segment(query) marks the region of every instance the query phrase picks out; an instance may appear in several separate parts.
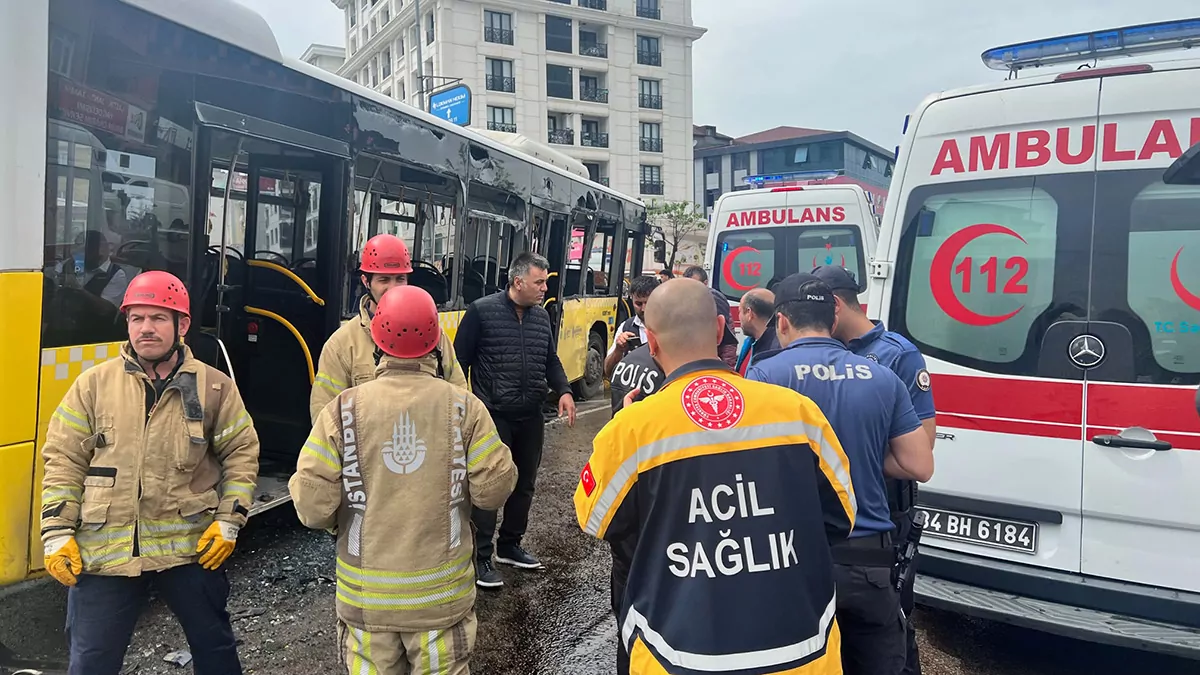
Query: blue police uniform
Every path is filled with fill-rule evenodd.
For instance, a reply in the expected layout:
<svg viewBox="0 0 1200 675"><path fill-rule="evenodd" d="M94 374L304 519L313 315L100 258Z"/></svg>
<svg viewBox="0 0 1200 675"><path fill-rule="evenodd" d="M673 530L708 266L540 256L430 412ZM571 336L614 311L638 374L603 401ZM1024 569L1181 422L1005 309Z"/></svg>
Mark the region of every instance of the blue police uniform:
<svg viewBox="0 0 1200 675"><path fill-rule="evenodd" d="M755 363L748 370L745 378L783 386L807 396L824 412L848 457L858 508L855 527L848 540L832 549L838 593L837 614L843 630L842 662L846 675L898 675L906 662L905 619L890 579L895 556L891 534L894 529L884 474L884 461L892 439L917 431L921 425L904 384L896 374L878 362L857 355L832 337L804 337ZM824 282L809 274L795 274L781 282L775 289L777 310L792 302L834 303L832 292Z"/></svg>
<svg viewBox="0 0 1200 675"><path fill-rule="evenodd" d="M937 414L931 389L931 380L923 354L903 335L889 331L880 321L873 321L874 327L864 335L849 341L848 346L854 353L880 363L896 373L907 386L917 417L921 420L933 419ZM897 526L896 539L900 541L906 540L911 525L910 510L917 500L916 484L911 481L889 479L887 483L893 522ZM860 288L852 273L842 267L823 266L813 270L813 275L825 282L833 291L844 290L857 294ZM908 655L903 675L921 675L920 660L914 624L910 620L907 627ZM915 603L914 589L916 560L913 564L914 573L910 575L901 591L901 605L907 615L911 616Z"/></svg>

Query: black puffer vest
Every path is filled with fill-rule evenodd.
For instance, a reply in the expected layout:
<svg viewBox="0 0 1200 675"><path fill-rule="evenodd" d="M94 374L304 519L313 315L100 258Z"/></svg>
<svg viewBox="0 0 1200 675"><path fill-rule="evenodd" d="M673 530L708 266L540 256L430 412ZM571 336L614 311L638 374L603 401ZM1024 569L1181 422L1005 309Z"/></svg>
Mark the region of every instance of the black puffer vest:
<svg viewBox="0 0 1200 675"><path fill-rule="evenodd" d="M550 317L544 308L537 306L526 309L522 319L518 319L516 306L504 290L475 301L480 323L476 362L472 367L469 378L473 393L483 401L489 411L508 417L523 416L539 412L548 395L546 364L554 343Z"/></svg>

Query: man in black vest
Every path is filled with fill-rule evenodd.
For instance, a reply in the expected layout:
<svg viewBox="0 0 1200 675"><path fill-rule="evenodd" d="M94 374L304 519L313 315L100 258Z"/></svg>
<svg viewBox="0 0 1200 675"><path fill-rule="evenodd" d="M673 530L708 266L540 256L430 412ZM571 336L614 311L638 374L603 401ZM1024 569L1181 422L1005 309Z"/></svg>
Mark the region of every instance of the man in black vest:
<svg viewBox="0 0 1200 675"><path fill-rule="evenodd" d="M479 587L492 588L503 586L503 579L492 563L493 551L497 562L527 569L541 569L542 563L519 545L526 530L542 453L544 422L541 411L549 387L558 399L559 417L566 415L571 426L575 423L575 404L567 377L557 354L551 318L542 305L547 288L550 264L543 256L527 252L519 255L510 263L508 289L474 301L465 312L455 338L454 349L473 392L488 408L502 440L510 449L519 473L516 488L504 505L504 517L495 547L493 543L498 513L473 509L472 521L476 529L476 574Z"/></svg>

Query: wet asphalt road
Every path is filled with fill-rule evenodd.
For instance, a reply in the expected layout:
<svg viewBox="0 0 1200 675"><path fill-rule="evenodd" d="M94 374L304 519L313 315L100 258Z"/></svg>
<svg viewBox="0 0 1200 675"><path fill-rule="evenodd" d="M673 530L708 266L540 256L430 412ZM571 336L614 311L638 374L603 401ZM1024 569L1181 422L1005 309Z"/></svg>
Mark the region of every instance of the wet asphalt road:
<svg viewBox="0 0 1200 675"><path fill-rule="evenodd" d="M574 430L558 423L547 429L545 453L526 546L548 564L545 572L525 572L502 567L507 584L502 591L480 591L477 609L480 623L471 672L487 675L607 675L613 672L615 624L608 609L608 547L583 535L576 526L571 499L579 471L589 454L591 437L609 419L606 406L580 418ZM256 517L239 538L238 549L228 566L232 590L229 604L246 673L328 674L338 672L334 631L333 539L328 535L301 528L289 506ZM920 610L917 615L925 675L1094 675L1106 673L1172 675L1200 674L1200 663L1096 645L940 612ZM0 643L44 665L65 663L64 635L65 590L53 582L43 581L0 592ZM135 633L122 675L192 672L163 662L166 653L187 647L181 631L163 603L153 599ZM597 405L587 402L581 412ZM12 672L0 666L0 675Z"/></svg>

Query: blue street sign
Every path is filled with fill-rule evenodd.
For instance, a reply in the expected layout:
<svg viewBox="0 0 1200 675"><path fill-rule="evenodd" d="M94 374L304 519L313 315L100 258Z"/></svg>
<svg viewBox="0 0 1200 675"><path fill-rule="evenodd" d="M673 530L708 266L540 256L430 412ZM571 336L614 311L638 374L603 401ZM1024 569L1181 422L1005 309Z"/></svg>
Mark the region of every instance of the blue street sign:
<svg viewBox="0 0 1200 675"><path fill-rule="evenodd" d="M469 87L465 84L456 86L431 94L429 98L429 112L454 124L465 126L469 125L471 114L471 93Z"/></svg>

